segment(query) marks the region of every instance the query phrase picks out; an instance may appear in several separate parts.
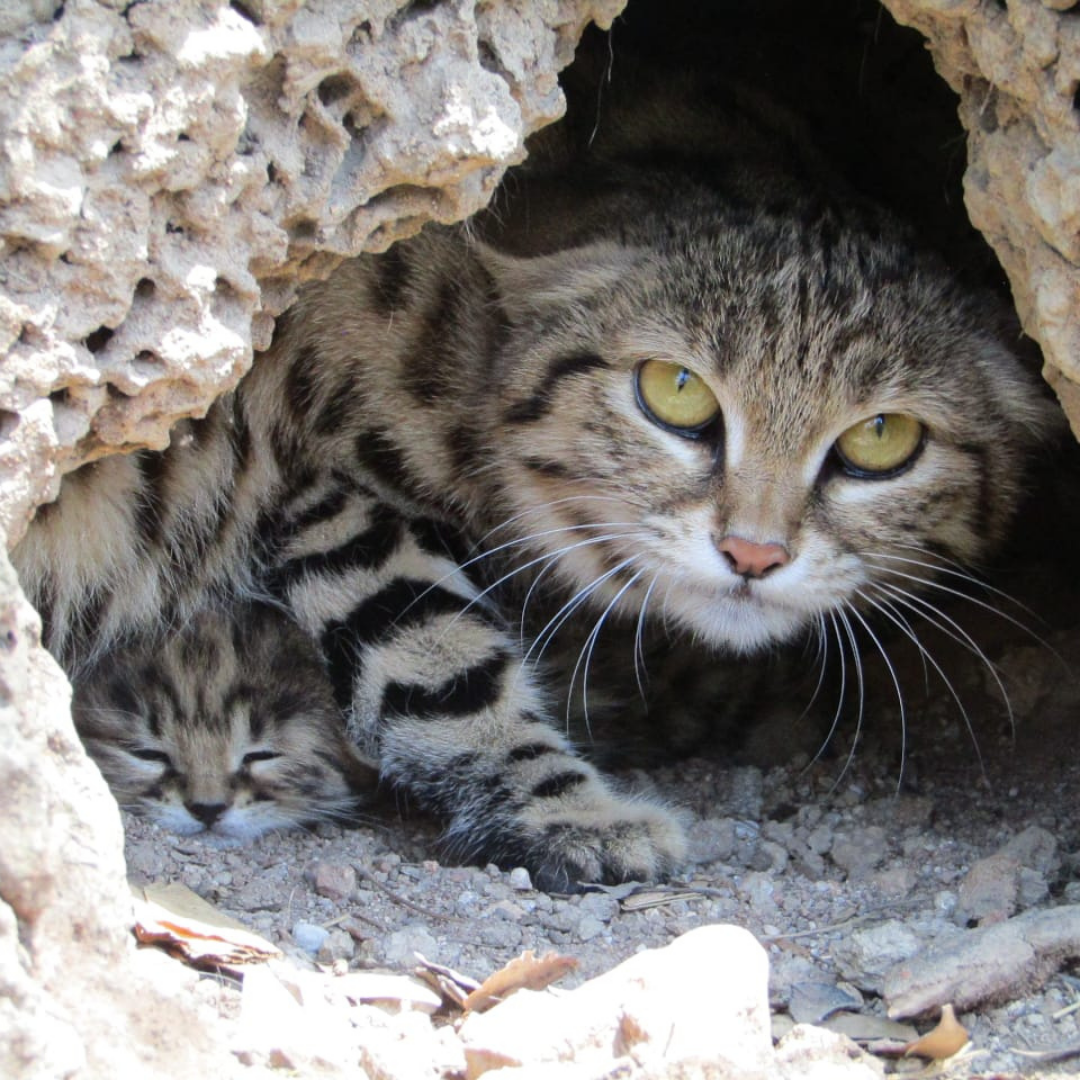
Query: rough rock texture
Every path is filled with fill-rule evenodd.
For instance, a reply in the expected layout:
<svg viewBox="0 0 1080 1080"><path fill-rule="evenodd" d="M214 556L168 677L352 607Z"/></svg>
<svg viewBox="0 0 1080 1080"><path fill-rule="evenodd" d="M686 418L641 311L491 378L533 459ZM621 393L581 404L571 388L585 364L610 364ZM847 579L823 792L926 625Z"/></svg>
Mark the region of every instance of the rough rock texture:
<svg viewBox="0 0 1080 1080"><path fill-rule="evenodd" d="M339 257L385 246L429 220L458 221L485 204L507 166L522 159L524 136L559 116L563 103L556 79L589 19L610 23L622 0L544 0L540 3L444 2L251 0L233 5L195 0L70 0L66 4L21 0L0 12L0 349L6 355L0 382L0 526L16 541L33 506L55 496L61 473L118 447L164 446L172 421L201 410L241 376L303 278L327 273Z"/></svg>
<svg viewBox="0 0 1080 1080"><path fill-rule="evenodd" d="M1080 22L1071 0L1009 0L1008 4L966 0L883 0L898 21L915 27L927 36L938 71L960 97L959 114L968 136L968 166L965 178L965 198L970 217L991 243L1009 278L1023 327L1043 348L1046 378L1056 390L1078 438L1080 434L1080 195L1080 111L1077 104L1080 79Z"/></svg>

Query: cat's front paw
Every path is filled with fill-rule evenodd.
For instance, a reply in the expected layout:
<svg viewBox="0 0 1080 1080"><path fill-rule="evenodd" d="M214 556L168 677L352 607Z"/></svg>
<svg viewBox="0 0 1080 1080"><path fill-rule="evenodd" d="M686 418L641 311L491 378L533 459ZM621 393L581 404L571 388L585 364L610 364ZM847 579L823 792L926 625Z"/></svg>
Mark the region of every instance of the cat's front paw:
<svg viewBox="0 0 1080 1080"><path fill-rule="evenodd" d="M536 887L548 892L575 892L588 883L614 884L626 881L654 881L666 878L685 855L684 831L677 817L668 809L648 803L612 800L612 805L597 807L591 812L547 823L542 827L530 853L529 866Z"/></svg>
<svg viewBox="0 0 1080 1080"><path fill-rule="evenodd" d="M626 881L655 881L666 877L683 859L686 847L684 830L678 815L670 809L642 799L619 797L596 780L573 800L533 803L515 813L503 811L489 818L480 828L456 821L448 837L452 847L461 847L461 841L501 867L526 866L536 888L546 892L573 893L590 883L614 884Z"/></svg>

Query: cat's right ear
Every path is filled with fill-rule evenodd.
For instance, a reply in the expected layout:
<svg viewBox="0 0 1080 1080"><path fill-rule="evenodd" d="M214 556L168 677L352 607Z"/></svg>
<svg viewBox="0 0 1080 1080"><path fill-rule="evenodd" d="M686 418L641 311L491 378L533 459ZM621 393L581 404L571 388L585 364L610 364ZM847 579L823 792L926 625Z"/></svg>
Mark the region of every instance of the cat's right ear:
<svg viewBox="0 0 1080 1080"><path fill-rule="evenodd" d="M474 237L470 242L470 248L495 283L502 308L511 322L521 323L556 308L568 306L616 285L646 254L610 241L600 241L550 254L534 256L518 256L501 252Z"/></svg>

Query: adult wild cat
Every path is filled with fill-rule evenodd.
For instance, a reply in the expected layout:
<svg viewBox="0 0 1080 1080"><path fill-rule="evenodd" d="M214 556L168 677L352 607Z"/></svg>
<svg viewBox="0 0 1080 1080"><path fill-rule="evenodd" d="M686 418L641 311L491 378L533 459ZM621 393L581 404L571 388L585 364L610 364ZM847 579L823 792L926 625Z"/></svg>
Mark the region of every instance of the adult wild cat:
<svg viewBox="0 0 1080 1080"><path fill-rule="evenodd" d="M1022 456L1046 423L1046 409L1012 354L994 303L965 289L883 212L858 200L822 168L781 117L732 93L708 97L709 114L673 124L667 102L578 144L571 124L505 186L495 208L465 228L432 228L382 254L346 262L328 282L309 285L250 374L202 420L178 424L169 451L106 459L68 478L58 503L42 511L15 555L24 583L45 617L48 643L74 675L125 639L165 634L205 603L261 596L284 606L322 652L352 739L388 780L446 819L449 848L460 858L529 866L540 887L566 888L581 880L651 878L672 868L683 852L679 822L663 806L624 796L570 748L554 704L586 679L599 628L625 630L623 683L630 685L647 626L727 652L748 653L873 605L899 613L911 578L982 557L1003 532L1022 486ZM571 664L530 664L555 634L575 635Z"/></svg>

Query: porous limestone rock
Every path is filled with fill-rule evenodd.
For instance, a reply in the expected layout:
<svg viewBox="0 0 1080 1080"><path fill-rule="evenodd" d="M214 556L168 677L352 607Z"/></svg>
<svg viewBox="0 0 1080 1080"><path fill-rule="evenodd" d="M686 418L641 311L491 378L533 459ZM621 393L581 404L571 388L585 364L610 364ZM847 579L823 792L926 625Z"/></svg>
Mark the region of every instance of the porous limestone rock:
<svg viewBox="0 0 1080 1080"><path fill-rule="evenodd" d="M523 139L563 110L557 78L589 19L608 25L624 0L541 0L524 4L489 0L320 0L234 0L149 0L133 5L116 0L14 0L0 14L0 350L0 526L16 543L34 506L55 497L62 473L114 449L165 445L170 424L183 415L200 413L244 372L303 278L327 274L340 257L384 247L430 220L459 221L486 203L507 166L523 159Z"/></svg>
<svg viewBox="0 0 1080 1080"><path fill-rule="evenodd" d="M1017 309L1026 332L1040 344L1046 364L1043 372L1059 397L1080 439L1080 90L1080 22L1072 0L1009 0L1008 4L966 0L882 0L897 20L916 28L927 36L937 69L959 96L959 116L967 132L968 164L965 176L965 200L970 218L990 242L1009 277Z"/></svg>

